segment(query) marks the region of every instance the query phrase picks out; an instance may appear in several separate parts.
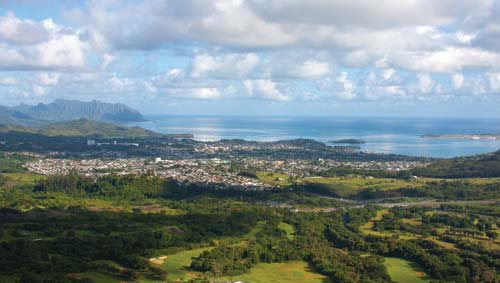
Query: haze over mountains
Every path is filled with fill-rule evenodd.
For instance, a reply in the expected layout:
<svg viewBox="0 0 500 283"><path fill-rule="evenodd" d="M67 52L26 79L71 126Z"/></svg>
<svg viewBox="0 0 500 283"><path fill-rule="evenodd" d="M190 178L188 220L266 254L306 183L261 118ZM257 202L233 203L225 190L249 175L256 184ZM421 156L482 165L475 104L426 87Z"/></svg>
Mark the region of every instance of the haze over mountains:
<svg viewBox="0 0 500 283"><path fill-rule="evenodd" d="M154 137L167 136L138 127L130 127L121 124L129 122L136 122L145 121L141 113L123 104L118 104L106 103L95 100L88 102L73 100L58 99L53 102L48 104L40 103L36 105L29 105L23 104L13 107L0 106L0 133L13 132L27 134L34 134L48 136L85 136L108 137ZM172 137L185 137L189 138L193 135L185 135L169 135Z"/></svg>
<svg viewBox="0 0 500 283"><path fill-rule="evenodd" d="M34 134L46 136L62 136L73 137L77 136L94 137L134 138L143 137L170 137L191 138L191 135L165 135L144 129L137 126L130 127L106 122L93 121L85 118L75 120L55 122L34 127L28 127L17 125L4 125L0 124L0 133L4 133L13 132L27 134Z"/></svg>
<svg viewBox="0 0 500 283"><path fill-rule="evenodd" d="M131 108L126 105L117 103L115 104L102 102L95 100L89 102L85 102L74 100L58 99L48 104L40 103L36 105L29 105L23 104L13 107L0 106L0 124L14 124L26 126L35 126L55 122L67 121L81 119L86 119L104 122L120 122L118 123L144 121L142 114L136 110Z"/></svg>

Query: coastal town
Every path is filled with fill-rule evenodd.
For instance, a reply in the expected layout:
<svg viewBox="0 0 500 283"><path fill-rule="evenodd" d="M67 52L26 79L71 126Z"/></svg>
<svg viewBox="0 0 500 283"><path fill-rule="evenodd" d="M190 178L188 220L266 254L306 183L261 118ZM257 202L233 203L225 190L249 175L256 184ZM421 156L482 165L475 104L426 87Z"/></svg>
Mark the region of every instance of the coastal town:
<svg viewBox="0 0 500 283"><path fill-rule="evenodd" d="M195 185L219 189L230 188L249 190L266 190L280 185L293 183L300 179L318 176L323 172L335 168L343 168L367 170L382 170L390 172L399 172L428 164L432 160L428 158L390 154L372 153L361 150L359 146L330 144L308 139L303 139L263 142L240 140L199 141L194 139L165 137L153 138L132 138L66 137L60 136L48 137L43 140L34 139L29 136L20 136L5 132L0 140L0 150L8 154L16 152L32 159L23 166L30 172L50 176L67 174L73 172L87 176L98 177L109 175L150 174L174 181L181 185Z"/></svg>
<svg viewBox="0 0 500 283"><path fill-rule="evenodd" d="M263 182L258 179L240 173L243 172L263 172L272 175L276 174L277 181L289 181L299 178L313 177L317 173L333 167L343 166L357 169L399 171L420 166L424 163L413 161L357 161L351 162L319 159L315 161L294 159L288 160L269 160L254 158L234 158L230 159L212 158L190 159L164 159L157 157L155 158L119 158L95 159L40 158L25 165L26 169L37 174L48 175L62 175L74 172L88 176L98 177L113 174L119 175L138 174L153 174L162 178L175 180L178 184L195 184L219 189L228 188L236 188L248 190L263 190L273 187L268 183ZM290 180L284 178L279 176L287 176Z"/></svg>

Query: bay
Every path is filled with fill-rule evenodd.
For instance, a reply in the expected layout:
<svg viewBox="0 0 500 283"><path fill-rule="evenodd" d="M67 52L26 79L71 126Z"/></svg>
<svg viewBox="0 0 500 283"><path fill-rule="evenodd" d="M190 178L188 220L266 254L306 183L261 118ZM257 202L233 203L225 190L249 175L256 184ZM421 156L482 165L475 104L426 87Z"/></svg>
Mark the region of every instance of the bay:
<svg viewBox="0 0 500 283"><path fill-rule="evenodd" d="M360 146L362 150L372 152L402 154L415 156L438 157L451 157L471 155L490 152L500 149L500 140L480 140L438 139L420 138L424 134L495 134L500 133L500 119L425 118L391 118L369 117L357 118L343 117L285 117L213 116L156 116L145 116L148 121L134 124L145 128L163 133L189 133L194 134L196 140L211 141L225 139L240 139L258 141L272 141L302 138L312 139L327 143L339 139L352 138L367 141Z"/></svg>

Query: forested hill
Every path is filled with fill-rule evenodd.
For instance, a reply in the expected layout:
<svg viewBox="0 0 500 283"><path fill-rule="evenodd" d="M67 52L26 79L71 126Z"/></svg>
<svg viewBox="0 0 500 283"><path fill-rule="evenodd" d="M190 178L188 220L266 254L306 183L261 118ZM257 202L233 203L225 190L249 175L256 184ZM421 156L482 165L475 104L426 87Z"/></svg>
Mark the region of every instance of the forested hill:
<svg viewBox="0 0 500 283"><path fill-rule="evenodd" d="M397 171L359 169L346 166L333 167L328 170L318 173L324 177L355 175L383 178L410 179L412 176L438 178L479 178L500 177L500 150L495 152L473 156L453 158L451 159L438 159L426 166L413 168L413 169Z"/></svg>
<svg viewBox="0 0 500 283"><path fill-rule="evenodd" d="M123 104L118 104L106 103L95 100L89 102L85 102L74 100L58 99L53 102L48 104L40 103L36 105L28 105L24 104L10 108L1 106L2 112L0 116L0 122L3 124L19 124L29 126L52 122L74 120L84 118L95 121L114 122L134 122L145 121L141 113Z"/></svg>
<svg viewBox="0 0 500 283"><path fill-rule="evenodd" d="M12 110L11 108L3 106L0 105L0 124L30 124L34 122L32 118L25 114L15 110Z"/></svg>
<svg viewBox="0 0 500 283"><path fill-rule="evenodd" d="M468 157L464 157L442 160L435 162L427 166L413 169L413 174L418 176L442 178L458 178L481 177L500 177L500 150L492 153Z"/></svg>
<svg viewBox="0 0 500 283"><path fill-rule="evenodd" d="M86 119L80 119L76 120L63 122L58 122L38 127L28 127L8 125L0 125L0 132L17 132L39 134L47 136L87 136L110 137L121 137L125 138L136 137L161 137L165 135L135 126L136 127L130 127L101 122L94 121Z"/></svg>

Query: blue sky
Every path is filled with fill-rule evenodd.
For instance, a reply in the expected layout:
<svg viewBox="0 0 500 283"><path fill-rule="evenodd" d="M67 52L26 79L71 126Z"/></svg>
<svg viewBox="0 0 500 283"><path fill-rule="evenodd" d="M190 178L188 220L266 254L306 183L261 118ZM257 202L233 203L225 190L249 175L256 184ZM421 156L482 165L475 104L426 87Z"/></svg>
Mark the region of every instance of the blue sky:
<svg viewBox="0 0 500 283"><path fill-rule="evenodd" d="M291 115L500 117L500 1L490 0L353 1L341 0L216 0L88 1L0 0L0 105L33 104L62 98L126 103L148 114Z"/></svg>

